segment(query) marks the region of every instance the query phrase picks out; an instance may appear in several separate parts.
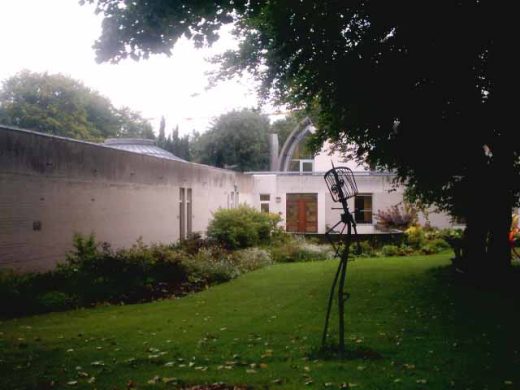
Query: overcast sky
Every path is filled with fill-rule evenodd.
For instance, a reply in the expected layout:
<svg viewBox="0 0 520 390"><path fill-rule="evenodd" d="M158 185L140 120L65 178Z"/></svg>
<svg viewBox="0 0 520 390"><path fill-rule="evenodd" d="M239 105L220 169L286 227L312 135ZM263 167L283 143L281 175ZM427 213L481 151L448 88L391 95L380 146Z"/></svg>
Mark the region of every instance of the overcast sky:
<svg viewBox="0 0 520 390"><path fill-rule="evenodd" d="M210 90L204 90L208 83L205 73L215 67L205 59L215 54L234 47L236 43L229 34L208 49L194 49L190 41L182 40L177 43L172 57L154 56L145 61L137 62L129 60L115 64L97 64L92 46L100 34L102 17L95 15L91 6L80 6L76 0L0 0L0 80L4 80L23 69L40 72L62 73L83 81L87 86L99 91L119 107L124 105L139 111L146 117L151 119L156 131L162 114L166 117L167 133L178 123L181 134L189 133L193 129L204 132L213 117L236 108L257 106L253 80L245 79L222 83ZM274 112L274 108L266 107L266 112Z"/></svg>

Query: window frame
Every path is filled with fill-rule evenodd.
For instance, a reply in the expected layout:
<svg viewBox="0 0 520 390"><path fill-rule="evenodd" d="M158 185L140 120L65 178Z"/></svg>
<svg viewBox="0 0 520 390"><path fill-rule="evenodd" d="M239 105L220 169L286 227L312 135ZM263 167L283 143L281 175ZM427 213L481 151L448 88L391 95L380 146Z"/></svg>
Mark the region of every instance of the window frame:
<svg viewBox="0 0 520 390"><path fill-rule="evenodd" d="M373 203L374 197L372 193L359 193L354 198L354 218L357 224L368 225L372 225L374 222L374 206L373 208L374 202ZM365 201L363 201L363 209L358 209L356 203L359 198L370 198L370 208L365 208ZM366 221L364 216L366 212L370 212L370 221ZM363 220L358 219L359 214L363 216Z"/></svg>

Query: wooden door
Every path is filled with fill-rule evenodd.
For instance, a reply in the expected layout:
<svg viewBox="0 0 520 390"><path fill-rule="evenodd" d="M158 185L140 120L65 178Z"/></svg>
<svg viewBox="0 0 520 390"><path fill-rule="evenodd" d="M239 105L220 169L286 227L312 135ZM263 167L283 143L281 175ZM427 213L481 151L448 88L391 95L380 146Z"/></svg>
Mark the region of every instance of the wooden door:
<svg viewBox="0 0 520 390"><path fill-rule="evenodd" d="M307 233L317 233L317 194L307 194L287 194L286 199L286 229L288 232Z"/></svg>

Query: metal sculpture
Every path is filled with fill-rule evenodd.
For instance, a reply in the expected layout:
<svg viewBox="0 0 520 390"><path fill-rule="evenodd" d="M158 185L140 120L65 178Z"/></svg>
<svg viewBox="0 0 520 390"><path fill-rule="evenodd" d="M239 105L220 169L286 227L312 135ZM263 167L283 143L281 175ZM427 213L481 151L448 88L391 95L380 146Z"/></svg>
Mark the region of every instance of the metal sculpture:
<svg viewBox="0 0 520 390"><path fill-rule="evenodd" d="M352 238L352 231L357 235L356 223L348 207L347 200L358 194L358 191L353 172L348 167L335 167L332 163L332 169L325 173L324 178L332 198L334 202L340 203L342 207L337 209L343 210L340 221L326 232L326 236L333 247L335 251L335 256L341 258L334 278L329 297L325 322L322 339L322 347L325 349L330 315L335 290L339 279L338 294L339 328L339 353L342 357L345 351L344 326L344 309L346 300L349 298L349 294L345 292L345 282ZM344 224L339 234L340 236L339 245L335 244L330 235L340 224ZM348 234L344 235L345 227Z"/></svg>

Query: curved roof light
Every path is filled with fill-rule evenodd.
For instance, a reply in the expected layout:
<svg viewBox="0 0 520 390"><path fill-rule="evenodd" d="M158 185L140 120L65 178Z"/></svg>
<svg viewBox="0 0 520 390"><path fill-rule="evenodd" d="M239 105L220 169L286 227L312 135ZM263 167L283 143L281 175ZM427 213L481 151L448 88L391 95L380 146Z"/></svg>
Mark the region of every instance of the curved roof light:
<svg viewBox="0 0 520 390"><path fill-rule="evenodd" d="M104 141L104 146L116 149L123 150L135 153L143 154L156 157L161 158L179 161L186 161L155 145L155 141L150 139L124 138L109 138Z"/></svg>

